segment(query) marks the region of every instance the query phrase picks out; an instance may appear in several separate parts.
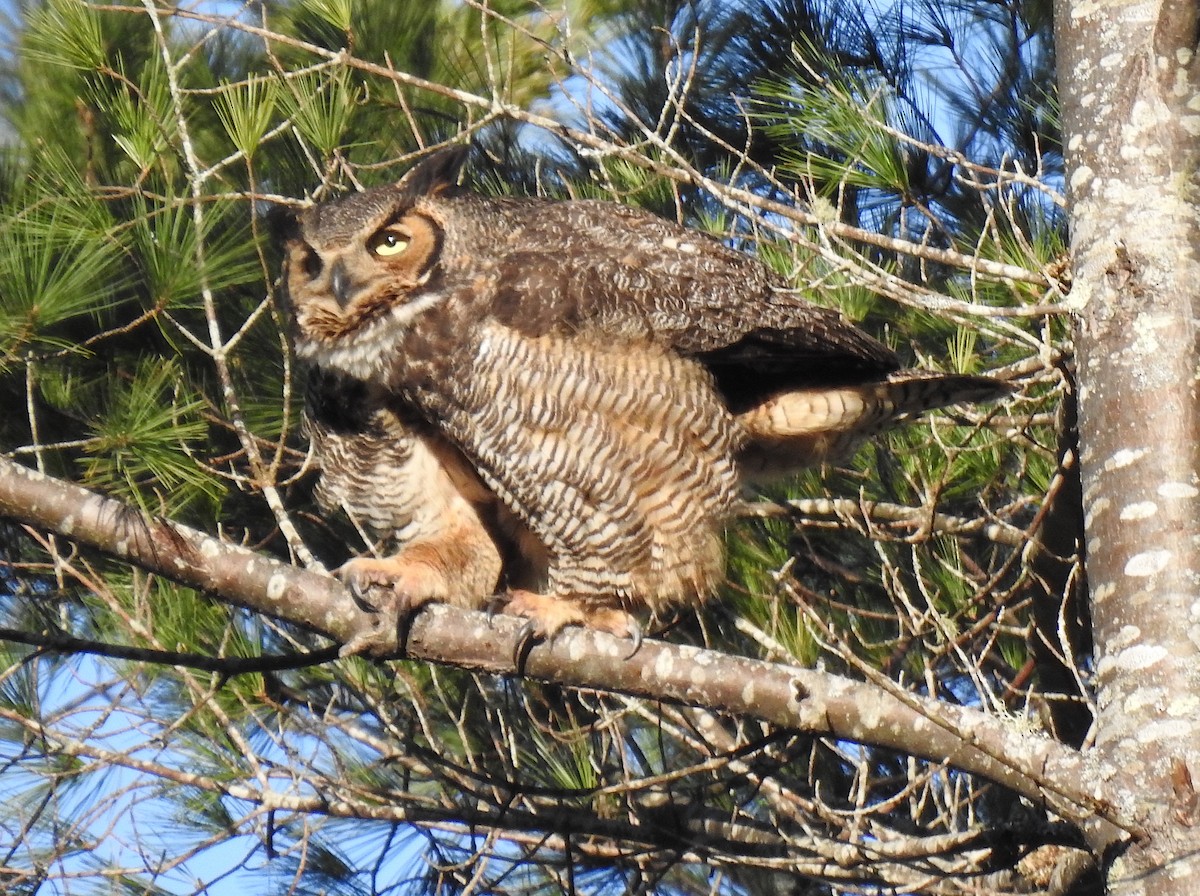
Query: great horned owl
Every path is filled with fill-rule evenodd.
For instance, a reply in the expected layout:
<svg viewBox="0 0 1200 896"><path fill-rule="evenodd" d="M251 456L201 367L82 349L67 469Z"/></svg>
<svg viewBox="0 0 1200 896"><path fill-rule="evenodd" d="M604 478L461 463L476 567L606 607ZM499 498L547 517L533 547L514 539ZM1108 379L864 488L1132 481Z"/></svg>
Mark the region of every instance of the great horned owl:
<svg viewBox="0 0 1200 896"><path fill-rule="evenodd" d="M353 559L338 572L358 591L380 585L404 613L430 600L482 607L498 587L508 591L507 612L530 618L532 632L546 636L571 623L638 638L637 616L705 600L723 577L722 527L744 482L834 460L886 426L934 407L1000 397L1008 387L990 378L902 370L896 354L830 310L809 304L760 262L711 238L635 209L607 202L490 198L454 186L466 152L451 149L431 156L396 183L312 207L296 218L287 234L285 284L297 356L317 368L308 414L322 479L318 495L397 547L390 557Z"/></svg>

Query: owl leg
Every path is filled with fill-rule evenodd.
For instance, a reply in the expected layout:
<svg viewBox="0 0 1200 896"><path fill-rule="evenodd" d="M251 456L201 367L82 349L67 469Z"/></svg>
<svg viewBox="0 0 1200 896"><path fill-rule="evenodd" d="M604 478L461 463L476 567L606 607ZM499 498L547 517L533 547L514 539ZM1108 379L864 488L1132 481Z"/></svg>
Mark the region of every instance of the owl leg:
<svg viewBox="0 0 1200 896"><path fill-rule="evenodd" d="M429 602L445 602L450 594L446 575L436 565L421 555L429 553L418 546L412 546L390 557L360 557L349 560L335 571L335 575L347 586L356 603L369 612L382 614L393 622L397 647L406 644L410 624L417 610ZM371 643L357 639L343 648L344 656L360 652L371 647Z"/></svg>
<svg viewBox="0 0 1200 896"><path fill-rule="evenodd" d="M482 534L453 529L436 539L408 544L396 554L386 557L360 557L349 560L335 571L335 575L347 586L356 602L366 610L382 614L394 621L395 645L404 648L409 628L417 610L430 602L447 603L469 608L479 607L494 591L500 568L499 550L489 538L468 536ZM375 646L367 639L357 639L343 648L343 654L357 653Z"/></svg>
<svg viewBox="0 0 1200 896"><path fill-rule="evenodd" d="M402 605L397 604L397 609L412 613L428 602L444 602L449 594L445 575L433 565L412 555L422 553L411 549L389 557L360 557L349 560L335 571L335 575L346 585L357 602L366 608L378 609L368 597L372 592L391 591Z"/></svg>
<svg viewBox="0 0 1200 896"><path fill-rule="evenodd" d="M629 613L621 609L608 606L590 606L575 599L523 590L512 590L502 611L507 615L516 615L528 619L519 636L513 658L518 671L523 670L525 658L534 644L551 638L567 625L577 625L606 632L632 641L633 648L628 656L632 657L640 647L642 640L642 631L636 619Z"/></svg>

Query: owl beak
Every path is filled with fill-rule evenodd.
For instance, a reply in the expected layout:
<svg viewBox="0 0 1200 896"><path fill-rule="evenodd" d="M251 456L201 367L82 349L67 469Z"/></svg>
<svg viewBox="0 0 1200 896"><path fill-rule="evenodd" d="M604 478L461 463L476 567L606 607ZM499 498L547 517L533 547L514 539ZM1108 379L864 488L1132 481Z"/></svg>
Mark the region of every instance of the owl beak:
<svg viewBox="0 0 1200 896"><path fill-rule="evenodd" d="M330 272L331 282L331 291L342 309L347 307L351 300L354 284L341 259L334 262Z"/></svg>

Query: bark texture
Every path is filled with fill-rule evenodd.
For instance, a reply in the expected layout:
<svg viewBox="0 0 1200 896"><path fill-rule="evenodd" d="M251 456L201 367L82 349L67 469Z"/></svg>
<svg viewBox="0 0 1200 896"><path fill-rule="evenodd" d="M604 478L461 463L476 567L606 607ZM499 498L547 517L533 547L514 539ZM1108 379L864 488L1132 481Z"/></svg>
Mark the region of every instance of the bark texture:
<svg viewBox="0 0 1200 896"><path fill-rule="evenodd" d="M1107 882L1114 893L1192 893L1200 864L1200 822L1192 780L1200 771L1200 590L1197 377L1197 305L1200 286L1200 212L1197 177L1200 107L1196 54L1198 11L1194 0L1110 2L1059 0L1056 9L1056 39L1072 208L1073 302L1077 317L1079 417L1089 585L1092 596L1099 711L1094 752L1110 776L1107 796L1124 813L1138 817L1144 836L1111 862ZM1122 769L1140 784L1132 789L1116 783Z"/></svg>

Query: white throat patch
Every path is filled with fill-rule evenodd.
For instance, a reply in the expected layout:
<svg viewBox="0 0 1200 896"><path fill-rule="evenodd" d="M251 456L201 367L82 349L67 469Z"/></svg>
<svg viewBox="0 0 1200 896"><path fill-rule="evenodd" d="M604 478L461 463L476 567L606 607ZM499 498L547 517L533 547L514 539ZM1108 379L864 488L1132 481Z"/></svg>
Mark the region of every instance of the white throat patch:
<svg viewBox="0 0 1200 896"><path fill-rule="evenodd" d="M357 329L353 334L331 342L324 340L312 340L302 335L296 339L295 350L298 358L364 381L374 379L384 372L395 355L397 345L418 316L444 301L448 296L443 293L431 293L409 303L395 306L385 315L375 318Z"/></svg>

